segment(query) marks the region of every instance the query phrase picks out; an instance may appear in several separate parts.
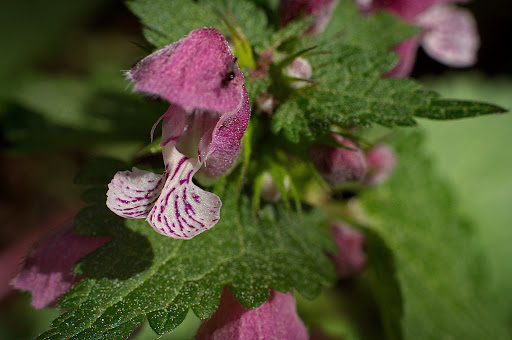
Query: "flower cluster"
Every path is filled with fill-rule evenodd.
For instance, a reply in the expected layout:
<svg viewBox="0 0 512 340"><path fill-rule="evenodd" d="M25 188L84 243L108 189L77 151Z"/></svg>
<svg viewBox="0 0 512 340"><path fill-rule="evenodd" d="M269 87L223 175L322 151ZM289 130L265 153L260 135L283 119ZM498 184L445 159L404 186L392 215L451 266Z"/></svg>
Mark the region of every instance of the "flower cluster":
<svg viewBox="0 0 512 340"><path fill-rule="evenodd" d="M162 136L161 143L165 169L162 175L137 169L117 173L109 185L107 196L107 205L114 213L125 218L145 218L158 233L174 238L189 239L214 226L219 221L221 204L219 197L196 186L191 180L196 173L205 178L216 178L222 176L232 165L241 148L241 139L248 125L250 114L250 107L243 76L225 38L219 31L213 28L203 28L192 31L184 38L153 53L138 63L128 74L136 91L157 95L172 103L162 117Z"/></svg>
<svg viewBox="0 0 512 340"><path fill-rule="evenodd" d="M369 14L379 10L387 10L408 22L421 28L420 34L399 44L394 50L401 56L399 63L386 75L390 77L406 77L411 73L416 57L416 51L420 44L428 55L447 66L458 67L467 67L473 65L476 61L476 56L479 45L479 39L475 20L468 10L452 5L456 2L465 2L457 0L355 0L363 13Z"/></svg>

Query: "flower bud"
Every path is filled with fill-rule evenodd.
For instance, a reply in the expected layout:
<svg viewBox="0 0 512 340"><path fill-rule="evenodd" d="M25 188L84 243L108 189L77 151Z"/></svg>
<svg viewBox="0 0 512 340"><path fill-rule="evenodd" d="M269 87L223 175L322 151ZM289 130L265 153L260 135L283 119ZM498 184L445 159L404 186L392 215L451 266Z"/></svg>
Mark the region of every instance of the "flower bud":
<svg viewBox="0 0 512 340"><path fill-rule="evenodd" d="M312 74L312 67L305 58L298 57L289 65L284 69L284 73L288 76L293 78L302 79L306 80L310 78ZM298 80L290 82L290 86L295 89L300 88L306 85L306 82Z"/></svg>
<svg viewBox="0 0 512 340"><path fill-rule="evenodd" d="M338 252L331 257L334 263L340 278L346 278L354 276L361 273L364 269L366 264L366 255L363 248L364 244L364 234L344 223L333 223L331 226L331 230Z"/></svg>
<svg viewBox="0 0 512 340"><path fill-rule="evenodd" d="M242 306L233 296L226 286L222 293L219 306L211 318L203 321L196 334L195 340L219 340L228 339L232 340L253 339L282 339L297 340L308 339L308 334L304 325L298 316L296 310L294 297L291 292L285 293L281 293L274 290L270 290L270 298L260 306L253 309L249 309Z"/></svg>
<svg viewBox="0 0 512 340"><path fill-rule="evenodd" d="M396 165L396 154L393 149L386 145L377 145L368 151L366 155L366 161L368 169L368 173L365 182L371 185L375 185L379 184L383 182L390 176Z"/></svg>
<svg viewBox="0 0 512 340"><path fill-rule="evenodd" d="M321 176L329 183L335 185L348 181L359 181L363 179L366 173L366 163L364 155L361 149L352 141L337 134L331 134L331 137L338 143L347 147L317 146L310 148L309 152L309 156Z"/></svg>

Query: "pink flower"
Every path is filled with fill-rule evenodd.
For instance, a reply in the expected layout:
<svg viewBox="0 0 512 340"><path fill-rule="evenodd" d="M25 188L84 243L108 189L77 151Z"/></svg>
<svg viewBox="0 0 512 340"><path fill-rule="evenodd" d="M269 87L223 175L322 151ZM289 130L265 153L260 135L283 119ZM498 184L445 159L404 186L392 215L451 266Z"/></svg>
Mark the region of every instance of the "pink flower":
<svg viewBox="0 0 512 340"><path fill-rule="evenodd" d="M386 145L378 145L370 149L366 154L366 162L368 169L368 173L365 182L371 185L379 184L383 182L390 176L394 169L396 165L397 158L396 154L393 149Z"/></svg>
<svg viewBox="0 0 512 340"><path fill-rule="evenodd" d="M231 167L241 148L241 139L249 123L250 109L247 93L243 85L244 79L226 40L219 31L213 28L203 28L193 31L182 39L155 52L141 61L127 74L135 82L135 90L159 95L172 103L162 118L162 145L165 170L162 175L134 168L130 171L118 172L109 185L107 196L107 205L114 213L125 218L145 218L158 233L177 239L189 239L214 226L219 221L221 204L219 197L196 186L191 179L197 173L208 179L220 177Z"/></svg>
<svg viewBox="0 0 512 340"><path fill-rule="evenodd" d="M361 149L352 141L332 132L331 136L334 141L346 147L320 146L315 146L309 149L309 156L321 176L329 183L334 185L349 181L359 181L363 179L366 173L366 163L364 155Z"/></svg>
<svg viewBox="0 0 512 340"><path fill-rule="evenodd" d="M366 264L366 255L363 248L364 244L364 234L344 223L331 223L331 229L338 252L331 257L335 265L340 278L346 278L354 276L361 273L364 269Z"/></svg>
<svg viewBox="0 0 512 340"><path fill-rule="evenodd" d="M134 90L157 95L186 110L203 109L222 113L233 112L239 109L242 102L244 89L244 78L224 36L216 28L206 27L191 32L183 38L158 50L142 60L131 70L127 72L127 76L134 82Z"/></svg>
<svg viewBox="0 0 512 340"><path fill-rule="evenodd" d="M72 287L76 283L83 279L84 275L75 275L73 272L73 267L76 261L93 251L108 241L112 237L92 237L79 235L73 232L73 222L69 221L41 238L34 246L26 258L18 276L11 283L15 288L26 291L32 292L32 304L34 308L39 309L54 306L60 297Z"/></svg>
<svg viewBox="0 0 512 340"><path fill-rule="evenodd" d="M395 50L401 57L399 63L385 76L394 77L405 77L411 73L416 57L416 50L420 44L428 55L447 66L458 67L465 67L472 66L476 61L477 52L480 42L474 18L468 10L454 6L450 3L464 1L450 0L356 0L361 11L365 13L371 13L377 10L385 9L399 16L408 22L422 28L421 34L398 45Z"/></svg>
<svg viewBox="0 0 512 340"><path fill-rule="evenodd" d="M315 21L313 25L307 29L306 34L314 35L323 31L328 23L333 10L338 0L281 0L279 6L279 15L282 25L285 26L302 14L315 17Z"/></svg>
<svg viewBox="0 0 512 340"><path fill-rule="evenodd" d="M295 301L291 292L283 293L271 290L269 299L260 306L253 309L248 309L242 306L233 296L226 286L222 293L219 306L211 318L203 321L196 334L195 340L222 340L226 339L235 340L269 339L296 340L308 339L308 334L306 329L296 312Z"/></svg>

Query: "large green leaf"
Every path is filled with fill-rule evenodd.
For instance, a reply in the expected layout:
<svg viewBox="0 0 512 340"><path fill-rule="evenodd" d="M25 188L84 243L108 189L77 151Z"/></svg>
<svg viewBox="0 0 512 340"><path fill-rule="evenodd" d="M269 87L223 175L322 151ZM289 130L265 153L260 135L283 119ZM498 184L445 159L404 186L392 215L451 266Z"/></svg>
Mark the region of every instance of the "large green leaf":
<svg viewBox="0 0 512 340"><path fill-rule="evenodd" d="M267 206L260 210L257 216L253 215L248 198L230 187L218 191L223 201L220 221L214 228L188 241L171 239L156 233L145 220L127 220L118 217L108 210L103 200L82 210L75 219L77 232L93 235L116 234L112 241L79 262L78 270L89 275L61 299L60 306L72 309L55 320L50 331L40 336L40 339L63 339L122 338L127 335L147 317L152 328L159 334L169 332L182 322L190 307L199 318L208 318L217 307L223 286L228 285L237 299L247 307L255 307L267 300L269 287L285 292L294 288L305 298L314 298L323 286L331 284L335 276L332 266L324 251L332 246L324 215L315 209L304 209L301 214L293 213L286 209ZM79 176L78 182L96 185L107 177L98 172L99 167L111 170L122 165L98 159L93 165L96 170L89 175L85 171ZM98 195L89 195L90 201Z"/></svg>
<svg viewBox="0 0 512 340"><path fill-rule="evenodd" d="M362 206L370 221L368 225L372 232L368 249L370 253L370 281L381 309L381 313L390 337L394 339L402 335L404 339L507 339L506 331L487 294L483 261L473 237L473 230L459 214L449 189L446 184L435 172L429 159L421 151L419 134L406 134L399 139L396 146L400 156L398 168L389 182L373 191L369 191L362 196Z"/></svg>
<svg viewBox="0 0 512 340"><path fill-rule="evenodd" d="M509 293L512 289L512 270L510 270L510 260L512 256L512 248L509 243L512 238L512 211L509 206L512 201L512 159L511 155L512 141L510 134L512 127L512 114L503 115L453 122L422 121L421 125L426 129L426 148L434 157L439 168L453 184L460 199L458 201L460 209L472 219L489 260L493 288L508 319L512 321L512 297ZM496 103L512 111L512 80L500 77L490 77L477 74L457 73L437 79L425 79L426 85L444 95L465 100L483 100ZM512 323L508 323L512 329Z"/></svg>
<svg viewBox="0 0 512 340"><path fill-rule="evenodd" d="M128 2L128 6L141 20L146 27L145 38L157 48L164 46L180 39L194 29L209 26L214 27L225 33L229 33L227 26L222 22L220 14L234 18L251 43L255 43L265 38L265 31L267 23L265 13L250 1L244 0L207 0L193 1L189 0L179 1L155 0L136 0Z"/></svg>

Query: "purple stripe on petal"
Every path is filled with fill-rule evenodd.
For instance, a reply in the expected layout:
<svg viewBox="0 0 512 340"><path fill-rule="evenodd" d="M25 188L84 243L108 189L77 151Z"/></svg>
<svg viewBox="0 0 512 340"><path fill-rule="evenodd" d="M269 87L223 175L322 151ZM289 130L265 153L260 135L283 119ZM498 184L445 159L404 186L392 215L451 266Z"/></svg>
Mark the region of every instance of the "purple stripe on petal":
<svg viewBox="0 0 512 340"><path fill-rule="evenodd" d="M203 190L195 185L192 181L192 177L197 170L198 165L194 166L193 162L174 149L168 151L169 157L166 161L171 169L174 169L173 175L168 177L161 194L150 213L147 220L157 232L172 238L189 239L214 226L219 219L221 203L220 199L214 194Z"/></svg>
<svg viewBox="0 0 512 340"><path fill-rule="evenodd" d="M147 216L160 194L164 183L165 176L158 175L148 171L140 170L134 167L131 171L118 172L109 184L109 189L107 193L107 205L113 212L122 217L129 218L142 218Z"/></svg>

